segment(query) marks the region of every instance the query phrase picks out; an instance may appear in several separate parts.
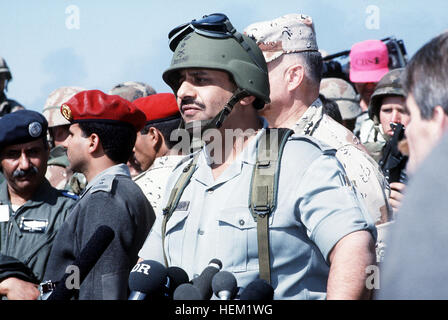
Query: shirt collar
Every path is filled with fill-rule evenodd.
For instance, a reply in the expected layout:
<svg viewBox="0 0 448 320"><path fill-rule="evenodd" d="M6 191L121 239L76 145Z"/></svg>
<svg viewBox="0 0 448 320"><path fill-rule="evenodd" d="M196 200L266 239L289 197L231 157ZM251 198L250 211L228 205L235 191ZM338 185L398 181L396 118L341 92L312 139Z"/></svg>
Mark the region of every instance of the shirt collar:
<svg viewBox="0 0 448 320"><path fill-rule="evenodd" d="M259 116L264 126L258 131L256 135L230 165L219 177L218 179L214 180L211 169L212 159L210 153L212 149L205 147L200 151L202 153L198 161L198 165L202 170L196 170L193 176L196 180L208 186L215 186L231 179L240 174L244 163L251 165L255 165L256 161L256 153L258 141L266 129L269 125L265 118Z"/></svg>
<svg viewBox="0 0 448 320"><path fill-rule="evenodd" d="M318 97L308 108L299 120L295 126L294 130L296 133L306 135L310 134L323 117L323 107L322 102Z"/></svg>
<svg viewBox="0 0 448 320"><path fill-rule="evenodd" d="M111 175L115 176L116 175L122 175L130 177L130 173L129 169L126 164L118 164L104 170L101 172L90 181L87 185L82 194L85 194L88 190L89 189L100 181L102 177L106 176L107 175Z"/></svg>

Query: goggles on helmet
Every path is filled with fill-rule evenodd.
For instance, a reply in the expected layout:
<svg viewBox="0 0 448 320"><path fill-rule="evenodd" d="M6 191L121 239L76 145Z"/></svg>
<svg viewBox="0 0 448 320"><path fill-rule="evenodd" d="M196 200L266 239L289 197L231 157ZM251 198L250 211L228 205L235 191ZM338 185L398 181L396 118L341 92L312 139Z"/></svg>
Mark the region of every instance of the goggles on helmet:
<svg viewBox="0 0 448 320"><path fill-rule="evenodd" d="M221 39L230 38L234 38L248 54L252 60L263 73L267 73L260 65L254 55L249 45L245 41L241 33L237 32L225 14L219 13L213 13L215 14L206 15L198 20L195 19L190 22L185 23L173 29L168 36L170 49L174 52L181 40L188 34L192 32L208 37Z"/></svg>

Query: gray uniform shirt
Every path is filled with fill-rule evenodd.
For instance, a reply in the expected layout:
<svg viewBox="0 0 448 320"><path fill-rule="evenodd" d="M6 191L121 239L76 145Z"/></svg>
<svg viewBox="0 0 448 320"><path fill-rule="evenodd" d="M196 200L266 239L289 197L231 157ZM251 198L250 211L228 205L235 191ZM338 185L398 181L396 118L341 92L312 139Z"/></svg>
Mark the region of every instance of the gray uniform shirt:
<svg viewBox="0 0 448 320"><path fill-rule="evenodd" d="M328 255L335 244L344 236L357 230L370 230L375 237L376 231L372 219L353 188L346 183L345 171L335 156L334 150L324 146L312 137L294 136L286 143L281 162L278 191L278 205L269 217L269 232L271 259L271 279L275 292L274 299L314 299L325 298L329 268ZM256 157L257 142L261 134L262 129L227 169L215 180L212 173L206 148L201 151L196 170L181 197L179 204L168 222L166 230L165 248L169 265L182 267L188 274L190 279L201 273L211 259L218 258L223 262L223 270L231 271L236 277L239 288L243 288L259 276L257 241L257 226L248 207L248 203L251 179ZM158 214L156 222L138 256L163 263L161 232L162 216ZM163 200L165 206L171 190L188 161L176 168L167 185Z"/></svg>
<svg viewBox="0 0 448 320"><path fill-rule="evenodd" d="M63 277L67 266L75 260L98 227L105 224L114 230L115 236L112 242L100 258L81 285L79 293L79 299L94 300L102 300L127 299L128 293L128 277L132 267L136 264L138 258L137 254L154 222L155 216L151 206L139 187L131 180L128 167L124 163L106 169L92 180L81 195L69 218L60 230L56 238L45 277L46 280L58 281Z"/></svg>

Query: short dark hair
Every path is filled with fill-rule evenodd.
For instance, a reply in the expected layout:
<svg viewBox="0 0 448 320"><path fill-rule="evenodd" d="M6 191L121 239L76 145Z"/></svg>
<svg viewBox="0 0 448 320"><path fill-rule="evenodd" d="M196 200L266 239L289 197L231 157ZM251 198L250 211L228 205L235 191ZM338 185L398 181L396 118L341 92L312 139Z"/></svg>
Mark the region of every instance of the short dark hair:
<svg viewBox="0 0 448 320"><path fill-rule="evenodd" d="M343 123L342 115L341 115L338 104L333 100L325 98L326 97L321 94L319 94L319 98L321 99L323 106L323 113L328 115L329 116L337 122L341 124Z"/></svg>
<svg viewBox="0 0 448 320"><path fill-rule="evenodd" d="M170 149L174 146L179 142L178 139L174 140L171 139L171 133L175 130L179 128L181 121L182 118L180 114L176 116L168 118L165 120L149 123L145 126L145 130L147 128L154 127L159 130L164 138L166 146Z"/></svg>
<svg viewBox="0 0 448 320"><path fill-rule="evenodd" d="M300 59L303 66L305 70L305 74L307 75L308 79L316 85L319 86L322 78L323 68L323 62L321 53L318 51L305 51L301 52L294 52L282 55L283 57L290 56Z"/></svg>
<svg viewBox="0 0 448 320"><path fill-rule="evenodd" d="M412 94L413 97L420 110L421 117L426 120L431 119L433 115L433 111L436 106L441 106L448 116L448 32L444 32L427 43L421 48L417 52L410 61L405 70L404 79L403 83L406 94Z"/></svg>
<svg viewBox="0 0 448 320"><path fill-rule="evenodd" d="M80 122L79 125L82 131L84 137L87 137L94 133L95 133L99 136L100 142L106 155L115 163L126 163L130 157L136 140L136 129L130 125L119 123L112 123L92 122L88 122Z"/></svg>

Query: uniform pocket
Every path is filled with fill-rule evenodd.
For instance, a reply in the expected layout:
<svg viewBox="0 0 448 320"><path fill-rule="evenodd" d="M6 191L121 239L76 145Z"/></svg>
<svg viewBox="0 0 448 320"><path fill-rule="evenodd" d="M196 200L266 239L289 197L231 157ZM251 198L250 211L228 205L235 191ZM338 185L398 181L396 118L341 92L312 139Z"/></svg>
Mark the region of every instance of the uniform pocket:
<svg viewBox="0 0 448 320"><path fill-rule="evenodd" d="M174 211L167 223L165 237L166 235L165 247L167 251L167 255L172 257L175 254L181 254L183 250L185 231L185 223L189 214L189 211ZM174 252L170 252L171 244L175 248Z"/></svg>
<svg viewBox="0 0 448 320"><path fill-rule="evenodd" d="M258 270L258 256L257 233L257 225L247 207L235 207L231 208L226 208L221 210L218 217L219 231L218 239L224 265L226 269L232 272L244 272L250 270Z"/></svg>

